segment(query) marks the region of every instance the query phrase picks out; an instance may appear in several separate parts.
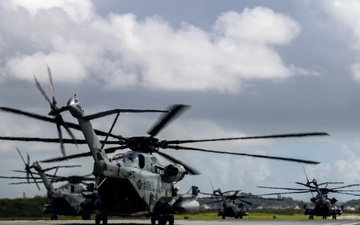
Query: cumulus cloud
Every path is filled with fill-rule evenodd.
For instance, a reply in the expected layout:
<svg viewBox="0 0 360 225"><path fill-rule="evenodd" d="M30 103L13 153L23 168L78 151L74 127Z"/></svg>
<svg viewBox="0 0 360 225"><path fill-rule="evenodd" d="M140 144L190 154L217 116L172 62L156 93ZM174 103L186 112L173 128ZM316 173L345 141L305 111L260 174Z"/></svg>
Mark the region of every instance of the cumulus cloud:
<svg viewBox="0 0 360 225"><path fill-rule="evenodd" d="M2 56L0 76L3 80L12 77L32 80L32 74L46 74L45 63L48 63L59 76L67 76L69 82L78 82L86 78L99 80L112 89L124 86L140 86L152 89L167 90L197 91L212 90L223 92L234 92L239 90L246 81L253 79L284 79L295 75L297 70L293 65L288 67L276 50L276 46L289 44L299 33L301 29L299 24L287 16L264 7L248 8L240 12L228 11L217 17L213 30L209 32L186 22L177 29L157 15L139 21L134 14L110 14L105 18L98 16L94 10L91 1L35 1L30 4L22 0L15 0L0 4L1 16L0 56ZM8 25L8 18L17 23Z"/></svg>
<svg viewBox="0 0 360 225"><path fill-rule="evenodd" d="M311 167L308 174L310 179L315 178L321 182L334 181L341 181L346 184L357 183L360 181L360 176L358 172L360 168L360 156L356 153L359 149L359 146L357 146L355 151L345 144L343 144L340 149L341 157L331 164L329 163L325 163L315 167ZM339 178L341 180L335 180Z"/></svg>
<svg viewBox="0 0 360 225"><path fill-rule="evenodd" d="M360 57L360 32L359 28L360 24L360 1L342 0L333 0L331 1L322 1L322 6L324 10L336 23L340 27L346 29L342 32L349 33L352 38L349 43L350 47L351 47L357 52L358 56L358 61ZM355 80L360 81L360 72L359 67L360 61L354 63L350 66L349 70L351 74Z"/></svg>

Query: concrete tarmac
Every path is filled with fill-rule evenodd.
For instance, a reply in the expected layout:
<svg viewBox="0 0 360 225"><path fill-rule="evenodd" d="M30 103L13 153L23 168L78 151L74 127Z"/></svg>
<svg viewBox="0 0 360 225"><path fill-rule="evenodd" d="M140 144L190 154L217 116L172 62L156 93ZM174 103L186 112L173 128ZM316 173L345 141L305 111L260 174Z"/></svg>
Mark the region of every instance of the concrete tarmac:
<svg viewBox="0 0 360 225"><path fill-rule="evenodd" d="M225 225L230 224L253 225L315 225L360 225L360 218L342 218L337 220L319 220L321 219L313 220L287 220L265 219L261 220L255 219L241 219L209 220L195 220L187 219L189 220L181 219L175 220L175 225ZM39 225L82 225L95 224L95 222L91 220L86 221L78 220L69 220L47 221L40 220L36 221L0 221L0 225ZM137 219L133 219L131 220L109 220L107 224L120 225L151 225L150 219L145 219L141 220Z"/></svg>

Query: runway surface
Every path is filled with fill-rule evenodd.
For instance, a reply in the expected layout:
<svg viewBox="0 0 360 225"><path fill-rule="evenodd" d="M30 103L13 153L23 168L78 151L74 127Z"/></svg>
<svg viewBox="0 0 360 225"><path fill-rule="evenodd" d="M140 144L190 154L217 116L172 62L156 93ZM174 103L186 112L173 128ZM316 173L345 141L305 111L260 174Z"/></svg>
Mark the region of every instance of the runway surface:
<svg viewBox="0 0 360 225"><path fill-rule="evenodd" d="M305 225L309 224L314 225L314 224L319 225L360 225L360 218L340 218L342 219L334 220L286 220L266 219L260 220L252 219L246 220L248 219L238 220L233 219L219 220L175 220L175 225L221 225L230 224L253 225L295 225ZM63 225L80 225L95 224L94 221L71 220L55 221L45 221L40 220L36 221L0 221L0 225L10 224L23 225ZM107 224L122 225L127 225L125 224L134 225L149 225L151 224L150 220L109 220Z"/></svg>

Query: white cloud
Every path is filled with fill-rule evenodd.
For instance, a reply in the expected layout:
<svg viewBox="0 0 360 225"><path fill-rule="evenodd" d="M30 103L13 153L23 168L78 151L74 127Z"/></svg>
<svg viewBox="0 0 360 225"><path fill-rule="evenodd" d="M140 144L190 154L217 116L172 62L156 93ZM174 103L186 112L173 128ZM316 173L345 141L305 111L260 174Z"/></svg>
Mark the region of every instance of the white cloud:
<svg viewBox="0 0 360 225"><path fill-rule="evenodd" d="M68 16L72 19L77 22L82 22L88 20L92 17L93 12L93 8L92 4L90 0L84 0L80 1L72 0L53 0L55 1L37 0L30 1L24 0L13 0L11 1L1 2L8 7L13 10L24 9L29 12L31 16L35 16L43 10L59 9L65 11Z"/></svg>
<svg viewBox="0 0 360 225"><path fill-rule="evenodd" d="M342 158L338 158L333 164L328 163L324 163L319 165L315 167L311 167L308 174L309 179L316 178L319 182L336 181L340 181L345 183L345 185L360 182L360 176L358 172L360 169L360 158L353 149L350 149L345 143L340 150Z"/></svg>
<svg viewBox="0 0 360 225"><path fill-rule="evenodd" d="M359 30L360 24L360 1L344 0L334 0L330 1L324 0L326 1L322 1L322 6L325 12L337 23L334 24L342 28L342 32L346 34L344 35L350 34L349 46L353 48L357 52L358 58L360 54L360 28ZM349 70L351 74L355 80L360 81L360 77L359 62L356 62L351 65Z"/></svg>
<svg viewBox="0 0 360 225"><path fill-rule="evenodd" d="M96 15L90 1L36 1L32 4L19 0L1 4L2 16L22 17L13 27L5 23L0 23L1 29L5 32L0 36L1 56L5 60L1 62L1 75L3 79L9 76L32 80L32 74L46 71L44 64L49 63L54 73L67 76L69 82L76 82L89 77L103 81L106 86L113 88L124 86L142 86L154 89L192 91L213 90L223 92L237 92L247 80L256 79L270 80L287 78L296 74L294 66L286 66L280 55L274 50L274 45L287 45L300 33L300 27L297 22L284 15L262 7L247 9L240 13L231 11L222 14L215 23L213 32L208 32L190 24L184 24L177 30L159 16L148 17L144 20L139 20L132 14L109 14L107 18L102 18Z"/></svg>

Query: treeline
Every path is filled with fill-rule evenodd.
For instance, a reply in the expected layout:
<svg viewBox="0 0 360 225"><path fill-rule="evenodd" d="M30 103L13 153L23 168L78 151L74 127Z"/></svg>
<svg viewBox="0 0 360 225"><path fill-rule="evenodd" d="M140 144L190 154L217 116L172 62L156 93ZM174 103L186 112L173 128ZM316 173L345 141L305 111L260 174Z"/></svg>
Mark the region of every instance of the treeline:
<svg viewBox="0 0 360 225"><path fill-rule="evenodd" d="M47 202L47 197L43 197L37 196L33 198L27 198L5 199L0 199L0 218L9 218L13 217L30 218L34 217L38 218L40 217L44 217L43 210L44 206Z"/></svg>
<svg viewBox="0 0 360 225"><path fill-rule="evenodd" d="M43 218L47 216L43 214L43 210L44 206L47 202L47 197L36 196L32 198L1 199L0 200L0 219L19 218ZM309 204L302 201L298 201L291 198L282 198L281 201L267 199L267 200L258 197L256 198L250 194L242 193L244 195L248 195L248 198L245 198L246 200L251 202L253 204L246 206L252 211L250 212L266 213L286 215L291 215L303 212L302 206L305 204ZM359 210L360 200L351 200L343 204L339 203L345 207L349 205ZM219 207L218 203L213 203L211 208L215 210ZM206 204L206 200L199 200L201 204ZM301 207L297 209L294 209L295 204Z"/></svg>

